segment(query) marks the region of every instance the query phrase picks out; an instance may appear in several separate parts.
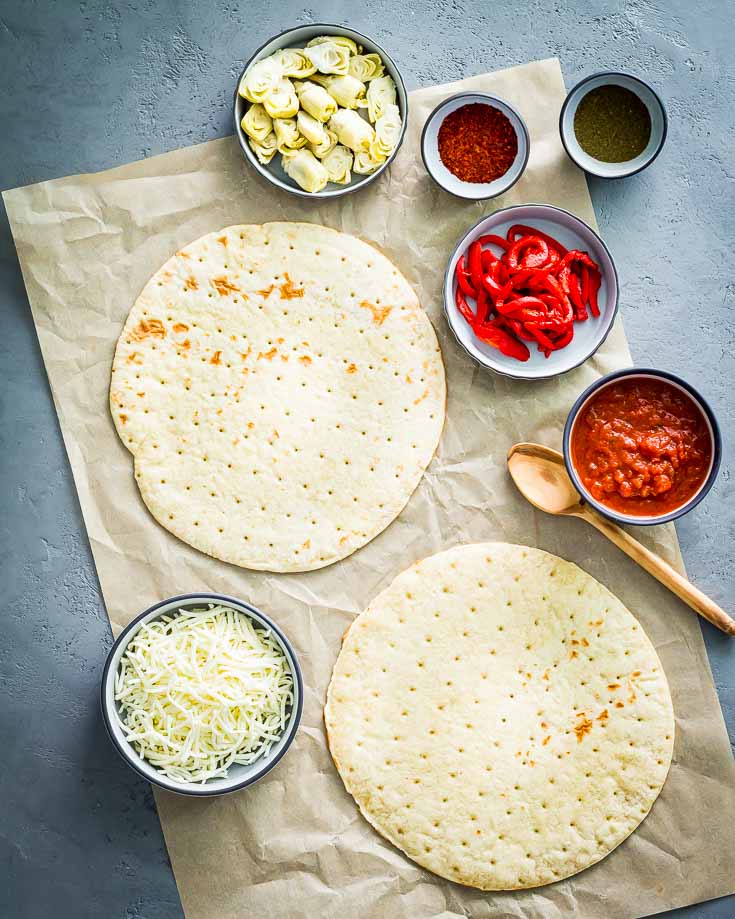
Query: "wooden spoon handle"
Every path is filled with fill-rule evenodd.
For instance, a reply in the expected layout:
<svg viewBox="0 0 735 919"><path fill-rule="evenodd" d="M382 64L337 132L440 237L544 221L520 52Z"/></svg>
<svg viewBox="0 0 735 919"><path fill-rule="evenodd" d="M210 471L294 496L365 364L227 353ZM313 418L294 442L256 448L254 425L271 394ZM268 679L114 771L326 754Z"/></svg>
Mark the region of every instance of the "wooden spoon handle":
<svg viewBox="0 0 735 919"><path fill-rule="evenodd" d="M667 563L640 543L619 526L603 517L587 504L580 515L636 562L674 593L700 615L727 634L735 637L735 621L711 599L693 585Z"/></svg>

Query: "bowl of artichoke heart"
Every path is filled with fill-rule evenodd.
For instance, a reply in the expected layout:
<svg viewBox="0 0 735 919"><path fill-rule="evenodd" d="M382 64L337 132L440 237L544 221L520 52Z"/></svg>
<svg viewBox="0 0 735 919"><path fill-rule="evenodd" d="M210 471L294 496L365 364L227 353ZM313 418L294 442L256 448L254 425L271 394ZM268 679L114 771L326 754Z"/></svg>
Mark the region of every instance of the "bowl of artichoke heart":
<svg viewBox="0 0 735 919"><path fill-rule="evenodd" d="M303 684L298 660L288 639L268 617L247 603L220 594L186 594L160 602L137 617L118 637L108 656L103 675L101 693L103 718L112 742L125 761L146 780L170 791L191 796L213 796L243 789L268 774L285 754L297 733L303 706Z"/></svg>
<svg viewBox="0 0 735 919"><path fill-rule="evenodd" d="M379 176L393 160L404 138L408 100L403 80L393 61L379 45L352 29L334 25L319 24L293 28L269 40L254 53L246 65L236 87L234 101L235 131L246 159L265 178L279 188L302 197L334 198L360 189Z"/></svg>

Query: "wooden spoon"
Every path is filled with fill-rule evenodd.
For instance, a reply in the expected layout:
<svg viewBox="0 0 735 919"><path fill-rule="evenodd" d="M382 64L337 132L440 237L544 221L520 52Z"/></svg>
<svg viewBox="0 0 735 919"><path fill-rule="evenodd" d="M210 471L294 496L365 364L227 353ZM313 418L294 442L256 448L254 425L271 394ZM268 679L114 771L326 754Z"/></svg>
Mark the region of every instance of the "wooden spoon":
<svg viewBox="0 0 735 919"><path fill-rule="evenodd" d="M605 518L585 502L575 488L566 470L562 454L545 446L532 443L520 443L513 446L508 453L508 467L515 484L527 500L539 510L556 515L578 517L592 525L700 615L727 634L735 637L735 621L722 609L668 564L641 544L620 527Z"/></svg>

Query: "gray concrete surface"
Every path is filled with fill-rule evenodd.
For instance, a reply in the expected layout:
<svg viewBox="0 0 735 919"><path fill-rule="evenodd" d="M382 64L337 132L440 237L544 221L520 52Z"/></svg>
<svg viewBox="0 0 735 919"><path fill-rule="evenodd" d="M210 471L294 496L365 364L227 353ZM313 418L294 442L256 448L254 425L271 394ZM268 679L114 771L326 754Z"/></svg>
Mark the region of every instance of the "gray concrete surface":
<svg viewBox="0 0 735 919"><path fill-rule="evenodd" d="M668 144L653 169L622 183L590 182L599 222L621 270L623 316L636 361L681 372L710 398L723 426L726 454L719 482L707 501L677 527L690 573L700 586L732 611L734 508L731 490L735 368L734 162L732 152L735 87L733 7L727 0L631 0L520 0L486 3L469 0L423 0L409 4L375 0L349 6L335 3L156 0L0 1L0 188L6 188L77 172L93 171L229 133L232 82L250 51L272 34L298 22L346 22L375 37L393 54L411 88L558 54L568 83L600 67L628 68L652 79L666 98L671 121ZM5 215L0 216L0 412L0 549L2 561L3 629L0 644L0 918L159 919L182 915L149 788L119 762L104 735L97 707L98 682L110 634ZM735 646L706 625L705 636L731 738L735 732ZM734 917L735 897L672 913L694 919Z"/></svg>

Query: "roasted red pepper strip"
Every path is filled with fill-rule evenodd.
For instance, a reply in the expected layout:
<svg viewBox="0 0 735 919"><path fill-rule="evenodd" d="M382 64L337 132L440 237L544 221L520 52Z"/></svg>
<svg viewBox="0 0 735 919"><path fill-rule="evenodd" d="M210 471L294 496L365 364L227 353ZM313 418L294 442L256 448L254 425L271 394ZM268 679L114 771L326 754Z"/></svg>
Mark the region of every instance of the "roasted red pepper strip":
<svg viewBox="0 0 735 919"><path fill-rule="evenodd" d="M524 236L513 243L506 255L507 264L510 269L525 268L540 268L548 263L549 248L544 239L539 236ZM536 250L530 252L527 250Z"/></svg>
<svg viewBox="0 0 735 919"><path fill-rule="evenodd" d="M590 271L589 290L589 299L590 309L594 317L598 317L600 313L597 296L601 285L601 275L598 269L596 268Z"/></svg>
<svg viewBox="0 0 735 919"><path fill-rule="evenodd" d="M476 322L476 317L469 306L459 285L455 289L455 301L457 308L465 320L473 327Z"/></svg>
<svg viewBox="0 0 735 919"><path fill-rule="evenodd" d="M567 282L570 298L576 310L576 315L579 320L583 320L587 318L586 304L583 302L578 276L572 272L567 268L563 270L568 272Z"/></svg>
<svg viewBox="0 0 735 919"><path fill-rule="evenodd" d="M481 264L484 272L489 271L492 266L499 261L497 257L491 250L485 249L481 251Z"/></svg>
<svg viewBox="0 0 735 919"><path fill-rule="evenodd" d="M499 350L505 355L524 362L529 359L530 353L526 345L518 341L504 330L496 321L486 323L479 323L475 325L474 330L477 337Z"/></svg>
<svg viewBox="0 0 735 919"><path fill-rule="evenodd" d="M483 273L482 260L482 249L479 240L475 240L470 246L468 252L468 259L467 263L471 280L475 289L479 289L481 285L481 277Z"/></svg>
<svg viewBox="0 0 735 919"><path fill-rule="evenodd" d="M482 245L498 245L504 252L508 250L510 243L505 239L499 235L491 234L480 236L479 241Z"/></svg>
<svg viewBox="0 0 735 919"><path fill-rule="evenodd" d="M504 301L511 294L513 287L513 282L508 282L503 285L499 284L489 274L482 277L483 286L494 303L499 300Z"/></svg>
<svg viewBox="0 0 735 919"><path fill-rule="evenodd" d="M562 257L568 252L559 242L549 235L537 229L524 225L519 224L513 226L508 230L507 237L511 243L515 242L516 238L520 236L534 236L542 238L549 246L557 250Z"/></svg>
<svg viewBox="0 0 735 919"><path fill-rule="evenodd" d="M567 346L572 341L574 333L573 325L571 323L567 329L554 343L554 350L559 350Z"/></svg>
<svg viewBox="0 0 735 919"><path fill-rule="evenodd" d="M589 279L589 266L583 265L581 270L582 278L581 290L582 300L585 304L589 302L589 292L590 288Z"/></svg>
<svg viewBox="0 0 735 919"><path fill-rule="evenodd" d="M531 296L522 296L503 303L496 303L496 309L504 315L513 315L520 311L524 311L532 313L540 317L545 317L548 313L547 305L539 298Z"/></svg>
<svg viewBox="0 0 735 919"><path fill-rule="evenodd" d="M461 255L456 266L456 276L459 286L466 297L476 297L476 291L474 286L471 281L469 274L465 265L465 256Z"/></svg>
<svg viewBox="0 0 735 919"><path fill-rule="evenodd" d="M548 353L554 350L554 344L538 327L532 324L526 324L526 327L529 331L532 334L539 344L539 350L542 350L548 357Z"/></svg>

